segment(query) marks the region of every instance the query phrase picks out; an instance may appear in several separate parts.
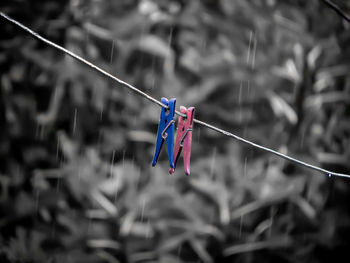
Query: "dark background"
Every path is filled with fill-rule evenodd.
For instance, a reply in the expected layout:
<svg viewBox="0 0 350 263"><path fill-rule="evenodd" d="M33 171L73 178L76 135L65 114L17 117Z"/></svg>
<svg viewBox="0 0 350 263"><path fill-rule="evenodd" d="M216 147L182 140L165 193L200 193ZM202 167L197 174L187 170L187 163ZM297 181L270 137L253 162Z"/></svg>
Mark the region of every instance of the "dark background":
<svg viewBox="0 0 350 263"><path fill-rule="evenodd" d="M185 176L181 157L175 174L169 175L165 147L156 168L151 167L160 108L143 98L40 41L1 18L0 23L0 262L309 262L348 262L350 238L350 181L310 170L248 146L198 125L194 126L190 177ZM103 1L99 0L41 1L1 0L0 10L28 26L40 34L72 51L158 99L176 97L177 105L196 106L196 118L225 129L245 138L319 166L339 172L350 173L350 25L320 0L300 1L248 0L164 1L146 0ZM348 1L334 1L348 14L350 7Z"/></svg>

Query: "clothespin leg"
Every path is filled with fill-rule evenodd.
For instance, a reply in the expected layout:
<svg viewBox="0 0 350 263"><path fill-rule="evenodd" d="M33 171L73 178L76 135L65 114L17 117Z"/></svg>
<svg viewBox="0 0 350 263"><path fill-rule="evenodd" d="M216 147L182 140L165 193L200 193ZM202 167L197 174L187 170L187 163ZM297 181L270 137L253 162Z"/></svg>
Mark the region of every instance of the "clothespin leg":
<svg viewBox="0 0 350 263"><path fill-rule="evenodd" d="M174 167L169 169L169 173L172 174L175 172L175 168L178 160L180 156L181 150L182 147L180 147L178 142L176 140L174 148L175 157L174 155Z"/></svg>
<svg viewBox="0 0 350 263"><path fill-rule="evenodd" d="M166 119L166 109L164 108L161 109L160 117L157 134L156 146L154 156L152 163L152 166L155 166L158 160L162 146L163 146L164 140L162 137L162 133L163 131L167 120ZM163 104L168 105L168 101L166 98L162 98L161 100Z"/></svg>
<svg viewBox="0 0 350 263"><path fill-rule="evenodd" d="M164 142L164 141L161 137L161 142L156 144L156 147L154 157L152 162L152 166L155 166L158 160L160 153L160 151Z"/></svg>
<svg viewBox="0 0 350 263"><path fill-rule="evenodd" d="M168 153L169 163L170 167L172 168L176 167L174 165L174 133L175 127L174 120L175 112L176 98L175 100L174 98L169 100L169 105L168 103L169 109L168 118L169 122L172 121L174 122L169 126L169 127L167 131L168 135L166 139Z"/></svg>
<svg viewBox="0 0 350 263"><path fill-rule="evenodd" d="M184 146L183 155L184 161L184 165L185 173L186 175L190 175L190 165L191 147L192 135L192 131L188 131L188 132L185 139Z"/></svg>

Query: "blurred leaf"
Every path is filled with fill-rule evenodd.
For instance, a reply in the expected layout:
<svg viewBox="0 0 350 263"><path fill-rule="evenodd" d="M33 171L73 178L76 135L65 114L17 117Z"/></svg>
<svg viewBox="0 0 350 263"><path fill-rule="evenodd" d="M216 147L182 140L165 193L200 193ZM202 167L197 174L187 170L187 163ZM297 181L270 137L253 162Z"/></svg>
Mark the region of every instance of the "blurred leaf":
<svg viewBox="0 0 350 263"><path fill-rule="evenodd" d="M223 251L225 256L230 256L241 253L245 253L258 250L267 249L286 249L293 244L290 239L289 239L285 237L280 237L267 241L255 242L251 243L235 245L227 248Z"/></svg>
<svg viewBox="0 0 350 263"><path fill-rule="evenodd" d="M298 120L298 118L296 113L288 103L281 97L276 94L277 93L270 92L268 96L271 106L276 116L280 117L282 116L286 117L288 121L292 124L296 124Z"/></svg>

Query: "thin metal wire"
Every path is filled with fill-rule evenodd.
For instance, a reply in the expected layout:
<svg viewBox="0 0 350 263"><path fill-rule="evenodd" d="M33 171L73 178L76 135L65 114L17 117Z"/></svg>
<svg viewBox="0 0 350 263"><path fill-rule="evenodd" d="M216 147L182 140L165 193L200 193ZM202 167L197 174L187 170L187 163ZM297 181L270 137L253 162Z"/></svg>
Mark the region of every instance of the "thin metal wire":
<svg viewBox="0 0 350 263"><path fill-rule="evenodd" d="M167 108L169 108L168 107L159 101L145 93L128 83L118 78L98 67L92 63L86 60L72 52L43 37L29 28L0 11L0 15L9 21L23 29L35 37L49 45L50 45L63 52L76 59L94 69L98 71L104 75L110 78L124 86L143 96L147 99L154 103L155 103L162 107Z"/></svg>
<svg viewBox="0 0 350 263"><path fill-rule="evenodd" d="M331 1L327 0L321 0L332 9L345 20L349 23L350 23L350 14L347 14L343 11L342 11L340 7Z"/></svg>
<svg viewBox="0 0 350 263"><path fill-rule="evenodd" d="M66 49L41 36L32 30L0 11L0 15L7 20L12 23L23 29L35 37L49 45L50 45L74 58L94 69L98 71L104 75L114 80L119 83L123 86L128 88L152 102L158 105L167 109L168 107L156 99L149 95L143 92L130 84L114 76L81 57ZM262 150L271 153L289 161L294 162L302 166L333 176L341 177L350 178L350 175L346 174L338 173L330 171L314 165L312 165L276 151L245 139L232 133L219 128L202 121L195 119L194 118L194 122L198 124L213 130L226 136L231 137L241 142ZM187 116L179 111L175 111L176 114L183 117Z"/></svg>

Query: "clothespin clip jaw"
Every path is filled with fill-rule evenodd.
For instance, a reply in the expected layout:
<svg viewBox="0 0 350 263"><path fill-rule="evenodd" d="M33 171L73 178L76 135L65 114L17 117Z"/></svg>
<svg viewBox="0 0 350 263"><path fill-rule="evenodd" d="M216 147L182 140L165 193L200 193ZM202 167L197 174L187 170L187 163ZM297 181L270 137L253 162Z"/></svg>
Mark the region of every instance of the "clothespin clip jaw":
<svg viewBox="0 0 350 263"><path fill-rule="evenodd" d="M174 154L173 150L174 146L174 134L175 124L174 126L175 121L174 118L175 114L176 98L169 99L163 98L162 97L161 102L169 108L162 107L160 116L160 120L158 128L156 145L154 157L152 162L152 166L155 166L158 160L159 155L165 139L166 143L168 152L169 163L171 168L174 168Z"/></svg>
<svg viewBox="0 0 350 263"><path fill-rule="evenodd" d="M190 158L191 150L192 134L194 115L195 109L194 107L190 107L187 109L183 106L180 107L180 112L186 115L186 117L179 116L178 127L175 145L174 149L175 161L175 167L179 157L182 150L183 152L184 164L185 174L190 176ZM169 168L169 173L173 175L175 168Z"/></svg>

